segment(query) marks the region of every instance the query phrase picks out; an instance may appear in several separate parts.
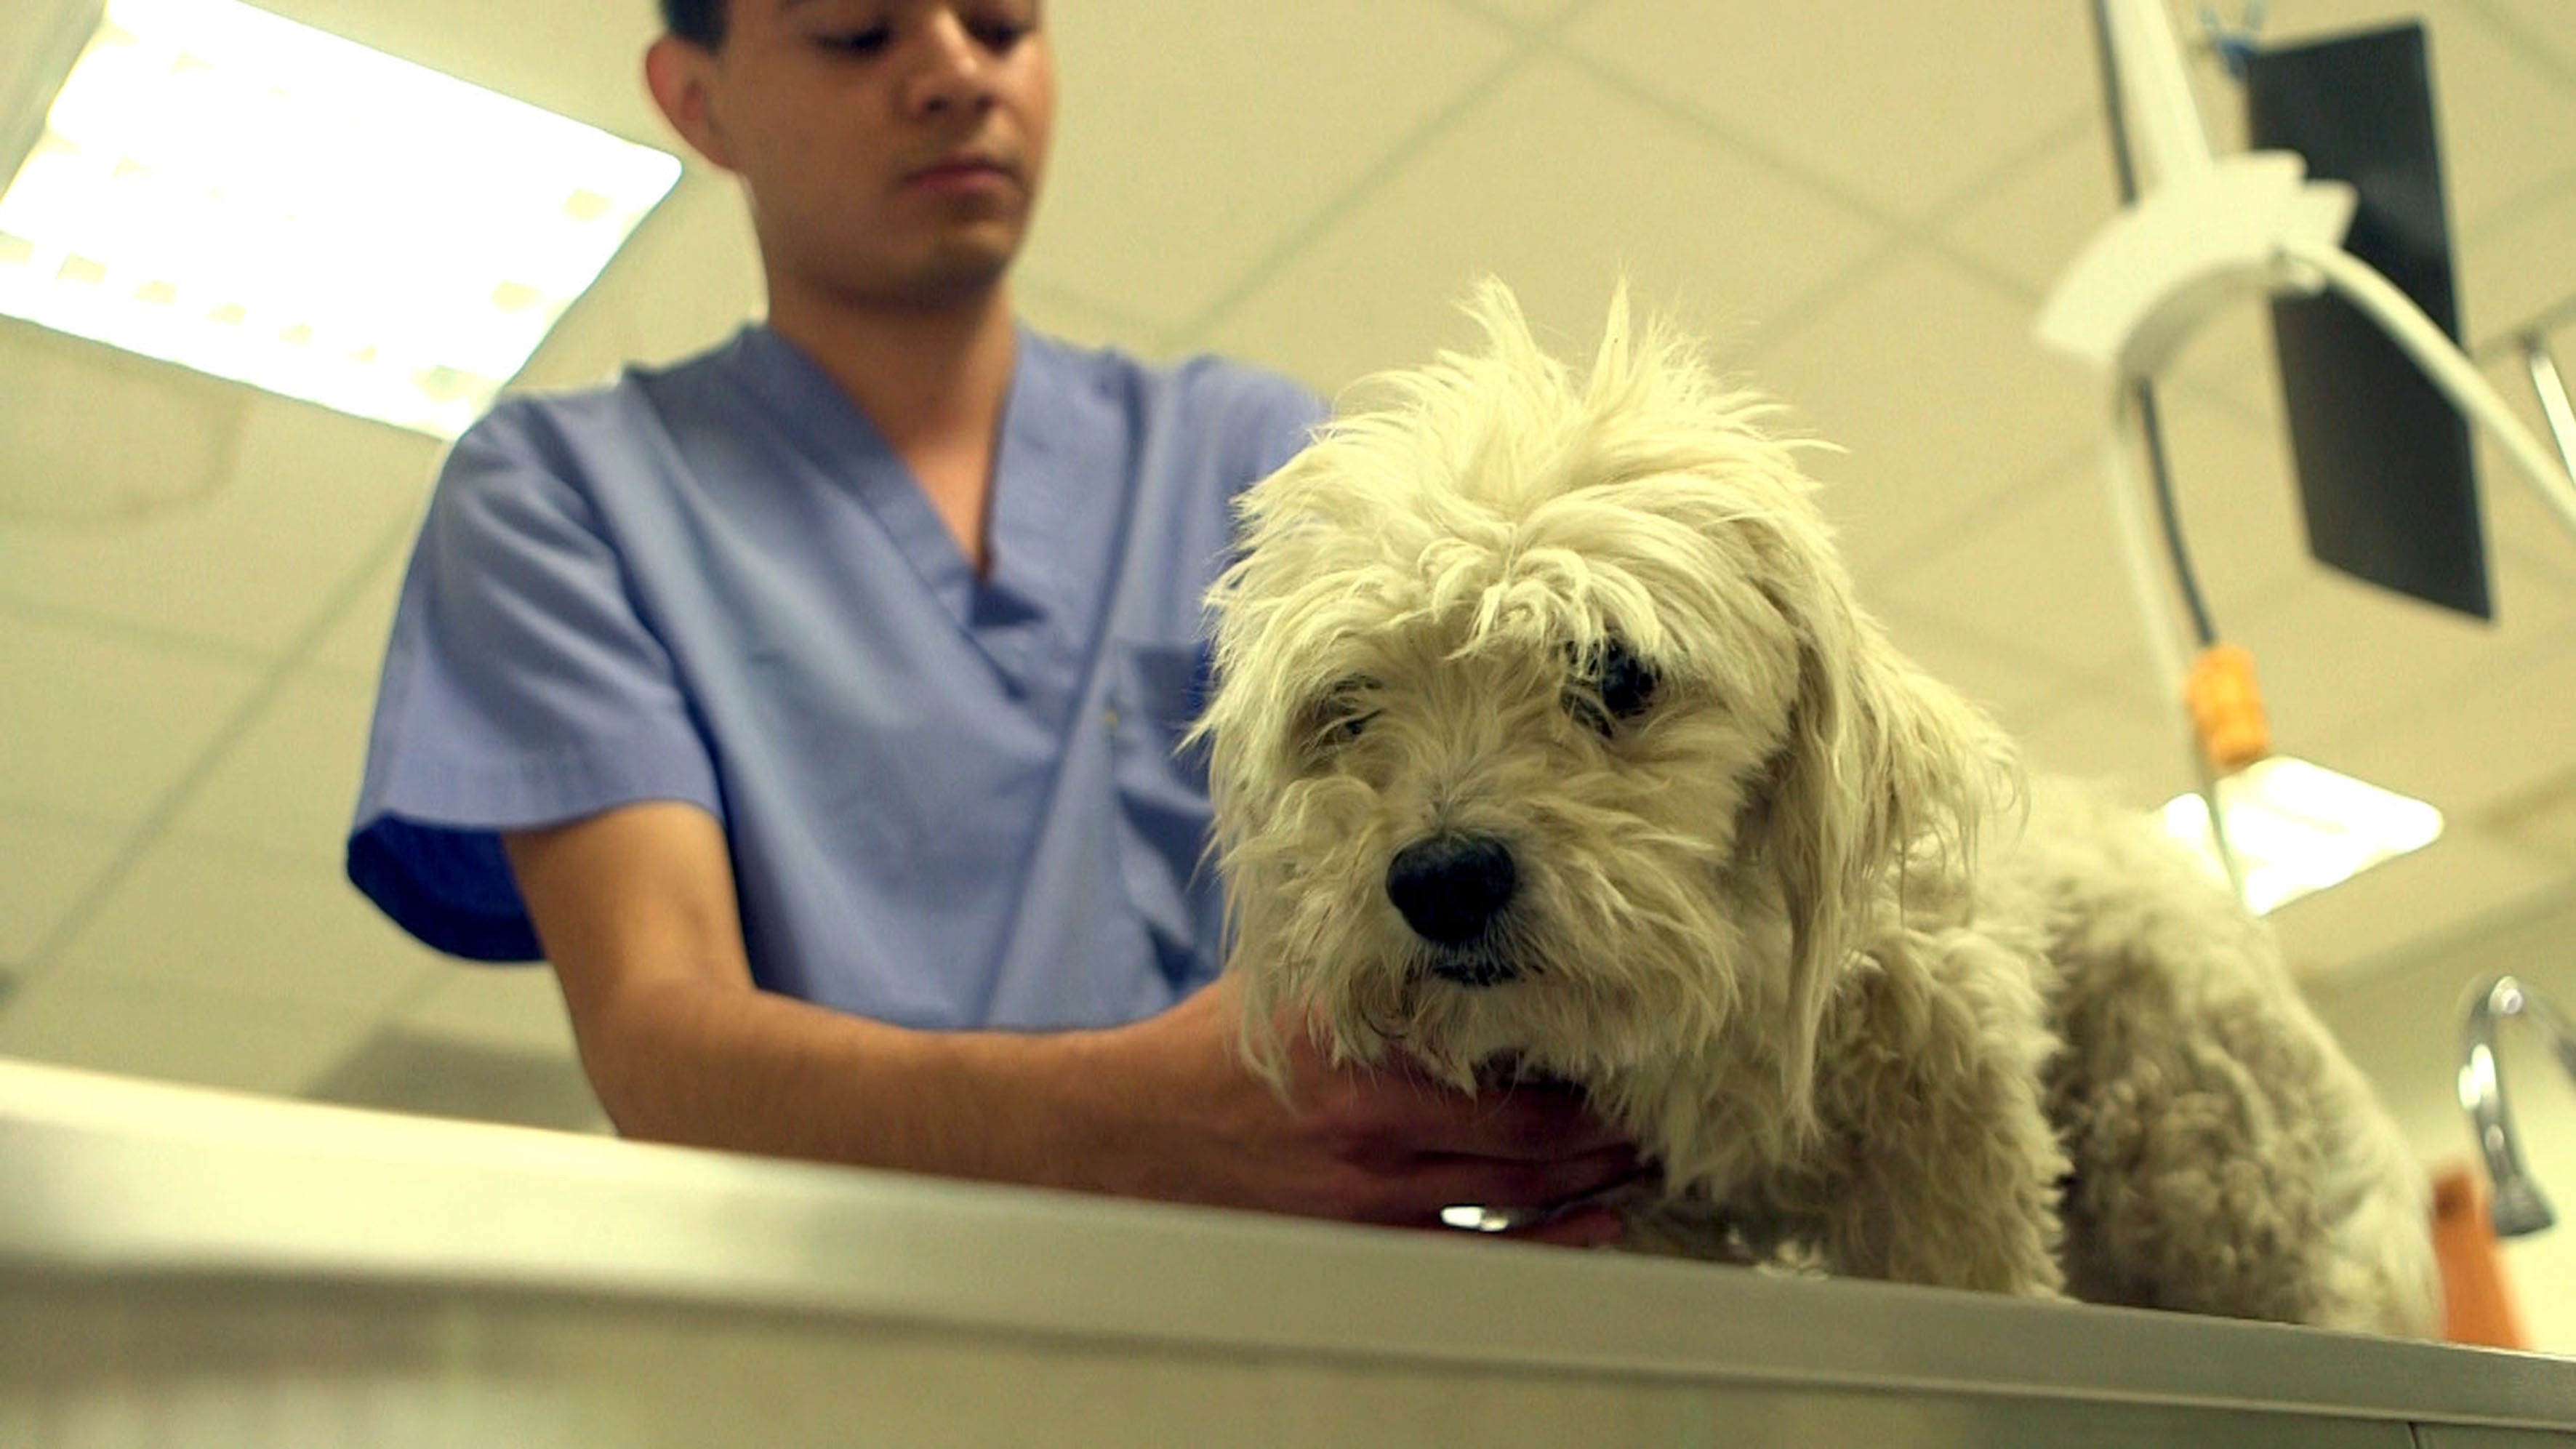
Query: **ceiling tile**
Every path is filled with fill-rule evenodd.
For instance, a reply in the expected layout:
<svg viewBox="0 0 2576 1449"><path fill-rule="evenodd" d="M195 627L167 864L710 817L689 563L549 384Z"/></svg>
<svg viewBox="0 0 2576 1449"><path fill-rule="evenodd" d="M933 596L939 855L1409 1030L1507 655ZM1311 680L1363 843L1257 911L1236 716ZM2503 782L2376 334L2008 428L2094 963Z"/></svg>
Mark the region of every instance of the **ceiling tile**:
<svg viewBox="0 0 2576 1449"><path fill-rule="evenodd" d="M2564 588L2507 554L2496 558L2497 618L2492 624L2458 616L2316 567L2229 629L2230 636L2254 652L2276 740L2293 754L2302 752L2299 742L2437 693L2447 694L2492 670L2511 668L2564 638L2576 606Z"/></svg>
<svg viewBox="0 0 2576 1449"><path fill-rule="evenodd" d="M2424 799L2452 813L2489 807L2500 798L2576 768L2576 738L2564 728L2571 688L2576 690L2576 660L2568 657L2568 621L2576 612L2565 586L2509 555L2498 559L2499 624L2459 618L2312 566L2248 608L2221 614L2223 634L2253 651L2275 747ZM2153 684L2142 645L2134 645L2102 675L2108 693L2133 697L2152 710Z"/></svg>
<svg viewBox="0 0 2576 1449"><path fill-rule="evenodd" d="M0 873L0 967L25 961L112 864L128 832L89 821L31 811L0 816L0 860L9 863Z"/></svg>
<svg viewBox="0 0 2576 1449"><path fill-rule="evenodd" d="M2490 834L2517 847L2529 850L2576 874L2576 763L2540 788L2503 803L2483 817L2479 823Z"/></svg>
<svg viewBox="0 0 2576 1449"><path fill-rule="evenodd" d="M1609 0L1579 17L1564 33L1569 44L1637 84L1700 113L1721 128L1891 213L1920 216L2099 101L2086 7L2038 0L1970 5L1899 5L1880 0L1816 0L1752 12L1725 6L1676 6L1661 0Z"/></svg>
<svg viewBox="0 0 2576 1449"><path fill-rule="evenodd" d="M2471 821L2508 807L2517 796L2545 787L2576 766L2576 639L2565 639L2510 664L2498 664L2417 695L2382 713L2304 732L2296 751L2329 766L2431 803L2456 819Z"/></svg>
<svg viewBox="0 0 2576 1449"><path fill-rule="evenodd" d="M339 868L365 758L374 690L337 674L316 672L288 681L233 741L183 806L172 828L197 840L247 844L333 872Z"/></svg>
<svg viewBox="0 0 2576 1449"><path fill-rule="evenodd" d="M1947 547L1936 547L1889 577L1881 591L1903 606L1989 639L2004 639L2064 670L2094 677L2140 648L2141 627L2111 529L2107 501L2089 460L2080 460L2062 475L2014 496Z"/></svg>
<svg viewBox="0 0 2576 1449"><path fill-rule="evenodd" d="M2527 43L2535 53L2528 58L2551 71L2562 83L2576 88L2576 16L2562 0L2472 0L2463 8L2487 24L2507 45Z"/></svg>
<svg viewBox="0 0 2576 1449"><path fill-rule="evenodd" d="M328 867L228 845L167 838L147 851L87 924L67 943L49 978L70 975L148 983L174 983L237 997L383 1014L444 961L400 932Z"/></svg>
<svg viewBox="0 0 2576 1449"><path fill-rule="evenodd" d="M1512 285L1542 338L1576 356L1590 353L1617 277L1628 276L1637 306L1673 317L1723 351L1859 259L1878 239L1870 225L1743 160L1684 125L1613 92L1569 65L1544 60L1517 74L1462 115L1220 321L1206 342L1287 370L1328 394L1372 370L1427 362L1436 348L1472 340L1453 304L1488 272Z"/></svg>
<svg viewBox="0 0 2576 1449"><path fill-rule="evenodd" d="M1195 0L1129 0L1121 4L1072 7L1050 14L1062 99L1048 190L1022 267L1024 274L1169 329L1181 329L1245 283L1267 258L1486 78L1510 44L1497 28L1439 0L1306 0L1298 5L1214 6Z"/></svg>
<svg viewBox="0 0 2576 1449"><path fill-rule="evenodd" d="M732 178L700 166L689 168L667 201L643 224L593 288L568 311L511 385L515 392L597 387L613 381L629 365L663 365L714 347L765 311L765 285L744 199ZM1026 273L1016 279L1013 295L1019 313L1037 328L1085 345L1116 345L1149 357L1166 348L1162 328Z"/></svg>
<svg viewBox="0 0 2576 1449"><path fill-rule="evenodd" d="M2107 136L2098 124L2076 128L2066 139L2002 177L1939 227L1944 241L2030 286L2034 295L2046 296L2091 239L2118 213L2119 201Z"/></svg>
<svg viewBox="0 0 2576 1449"><path fill-rule="evenodd" d="M2479 917L2560 884L2566 874L2531 856L2456 827L2427 849L2383 863L2343 883L2280 908L2270 917L2294 969L2306 974L2330 974L2372 962L2429 936L2466 926Z"/></svg>
<svg viewBox="0 0 2576 1449"><path fill-rule="evenodd" d="M2576 300L2576 248L2568 240L2576 234L2576 169L2571 169L2561 185L2488 228L2465 233L2457 266L2464 333L2478 348L2523 329L2543 312Z"/></svg>
<svg viewBox="0 0 2576 1449"><path fill-rule="evenodd" d="M2097 456L2079 456L2058 476L2013 498L1949 545L1892 574L1886 590L1906 605L1970 628L1987 638L2010 639L2064 669L2087 672L2146 699L2158 688L2146 668L2141 622L2116 540ZM2193 568L2222 636L2236 635L2251 614L2311 570L2283 443L2236 413L2186 389L2165 389L2158 395L2171 478ZM2168 579L2160 537L2151 535L2160 581ZM2174 628L2184 627L2177 601Z"/></svg>
<svg viewBox="0 0 2576 1449"><path fill-rule="evenodd" d="M2158 807L2178 794L2197 787L2190 736L2178 706L2168 714L2152 705L2114 691L2096 690L2070 699L2020 735L2028 763L2034 773L2052 773L2107 784L2123 800L2143 810Z"/></svg>
<svg viewBox="0 0 2576 1449"><path fill-rule="evenodd" d="M1532 28L1550 24L1580 4L1584 0L1454 0L1470 10L1502 20Z"/></svg>
<svg viewBox="0 0 2576 1449"><path fill-rule="evenodd" d="M2210 316L2169 361L2157 380L2167 388L2189 388L2227 399L2242 415L2261 418L2275 427L2279 411L2279 386L2269 305L2259 300L2246 298Z"/></svg>
<svg viewBox="0 0 2576 1449"><path fill-rule="evenodd" d="M271 655L282 650L393 529L415 513L425 497L437 446L426 437L244 389L240 425L212 487L178 503L119 518L75 522L0 516L0 594ZM120 476L159 465L155 452L128 453L121 447L97 452L94 459ZM151 425L130 420L104 436L150 436Z"/></svg>
<svg viewBox="0 0 2576 1449"><path fill-rule="evenodd" d="M369 1015L345 1006L251 999L180 983L135 981L56 973L30 983L0 1010L0 1054L86 1068L272 1095L300 1094L369 1034Z"/></svg>
<svg viewBox="0 0 2576 1449"><path fill-rule="evenodd" d="M1083 296L1029 280L1016 281L1011 292L1015 310L1026 324L1045 334L1086 347L1113 348L1148 359L1164 356L1171 350L1167 331L1139 318L1130 317Z"/></svg>
<svg viewBox="0 0 2576 1449"><path fill-rule="evenodd" d="M2273 414L2247 415L2183 388L2162 389L2158 400L2169 473L2192 564L2222 631L2230 626L2232 616L2274 593L2307 570L2307 542L2286 432Z"/></svg>
<svg viewBox="0 0 2576 1449"><path fill-rule="evenodd" d="M417 996L409 1000L388 1026L414 1035L516 1053L570 1057L576 1049L563 998L554 973L544 966L496 967L460 963L435 973Z"/></svg>
<svg viewBox="0 0 2576 1449"><path fill-rule="evenodd" d="M257 683L257 674L244 664L97 632L44 618L0 610L0 747L0 808L34 807L116 826L139 821L202 755Z"/></svg>
<svg viewBox="0 0 2576 1449"><path fill-rule="evenodd" d="M39 88L60 83L58 68L72 64L95 24L95 14L76 0L36 0L0 8L0 96L8 96L12 105ZM0 160L0 166L14 165L15 157Z"/></svg>
<svg viewBox="0 0 2576 1449"><path fill-rule="evenodd" d="M1842 289L1787 337L1762 346L1751 365L1752 383L1787 403L1794 426L1844 450L1808 455L1807 468L1825 484L1822 503L1842 533L1846 555L1864 575L1901 553L1920 556L1962 516L2057 467L2095 432L2104 403L2082 368L2042 352L2029 338L2032 308L1932 256L1909 252Z"/></svg>
<svg viewBox="0 0 2576 1449"><path fill-rule="evenodd" d="M1934 617L1905 610L1882 608L1874 611L1900 651L1918 667L1989 711L2006 729L2016 732L2039 721L2086 681L2020 654L2009 645L1980 637Z"/></svg>
<svg viewBox="0 0 2576 1449"><path fill-rule="evenodd" d="M316 647L309 663L317 667L372 686L380 674L395 609L410 557L410 548L388 551Z"/></svg>
<svg viewBox="0 0 2576 1449"><path fill-rule="evenodd" d="M0 319L0 454L10 465L0 472L0 589L26 597L33 582L22 576L30 550L56 539L79 543L117 537L154 519L201 510L219 491L234 456L250 389L14 319Z"/></svg>

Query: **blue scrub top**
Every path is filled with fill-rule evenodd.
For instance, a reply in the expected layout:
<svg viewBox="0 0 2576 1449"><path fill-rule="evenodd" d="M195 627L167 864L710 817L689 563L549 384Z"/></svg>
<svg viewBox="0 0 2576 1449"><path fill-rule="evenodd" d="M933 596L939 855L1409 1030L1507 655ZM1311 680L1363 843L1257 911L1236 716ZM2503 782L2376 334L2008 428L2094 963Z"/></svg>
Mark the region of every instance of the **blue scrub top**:
<svg viewBox="0 0 2576 1449"><path fill-rule="evenodd" d="M751 969L763 988L881 1020L923 1028L1100 1026L1150 1016L1215 975L1220 892L1201 859L1209 824L1203 762L1175 753L1207 679L1202 595L1228 556L1234 495L1302 447L1323 407L1287 380L1206 358L1162 370L1022 332L995 465L988 575L979 580L902 462L828 376L775 332L753 325L718 350L663 370L633 370L604 392L509 400L457 442L439 480L399 599L347 861L352 882L431 947L482 960L535 960L540 952L495 832L558 823L647 799L690 802L716 815L730 839Z"/></svg>

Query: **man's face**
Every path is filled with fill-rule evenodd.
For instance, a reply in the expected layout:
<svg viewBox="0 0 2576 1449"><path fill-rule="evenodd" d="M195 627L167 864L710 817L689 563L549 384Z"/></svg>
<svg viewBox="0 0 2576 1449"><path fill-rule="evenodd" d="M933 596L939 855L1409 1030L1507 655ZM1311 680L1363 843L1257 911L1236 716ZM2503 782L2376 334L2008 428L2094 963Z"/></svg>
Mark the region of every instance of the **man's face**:
<svg viewBox="0 0 2576 1449"><path fill-rule="evenodd" d="M714 56L690 50L679 66L701 89L708 133L690 138L745 182L773 279L859 302L932 305L969 294L999 279L1025 234L1046 159L1055 99L1051 58L1039 26L1038 0L731 0L727 38Z"/></svg>

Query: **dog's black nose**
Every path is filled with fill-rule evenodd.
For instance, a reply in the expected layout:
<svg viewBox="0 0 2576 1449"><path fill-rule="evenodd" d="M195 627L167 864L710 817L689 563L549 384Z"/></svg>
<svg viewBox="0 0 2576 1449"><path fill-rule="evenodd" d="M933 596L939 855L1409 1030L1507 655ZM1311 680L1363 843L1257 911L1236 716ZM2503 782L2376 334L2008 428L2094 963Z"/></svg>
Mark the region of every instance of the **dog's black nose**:
<svg viewBox="0 0 2576 1449"><path fill-rule="evenodd" d="M1517 872L1511 853L1501 841L1482 836L1441 834L1416 842L1399 851L1390 862L1386 878L1387 896L1418 934L1440 945L1461 945L1480 936L1493 916L1509 902L1517 885Z"/></svg>

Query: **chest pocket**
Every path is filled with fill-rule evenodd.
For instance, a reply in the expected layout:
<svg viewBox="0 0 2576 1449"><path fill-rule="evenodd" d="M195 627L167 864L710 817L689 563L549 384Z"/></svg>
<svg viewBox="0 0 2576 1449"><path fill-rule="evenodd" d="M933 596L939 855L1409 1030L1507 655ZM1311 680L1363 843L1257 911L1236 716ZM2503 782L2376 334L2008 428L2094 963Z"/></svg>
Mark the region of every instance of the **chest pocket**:
<svg viewBox="0 0 2576 1449"><path fill-rule="evenodd" d="M1148 929L1161 969L1176 988L1184 990L1213 977L1217 968L1222 901L1214 864L1204 859L1212 822L1204 745L1183 749L1182 741L1204 702L1209 667L1205 646L1195 643L1124 643L1116 645L1107 724L1110 736L1120 874L1129 897Z"/></svg>

